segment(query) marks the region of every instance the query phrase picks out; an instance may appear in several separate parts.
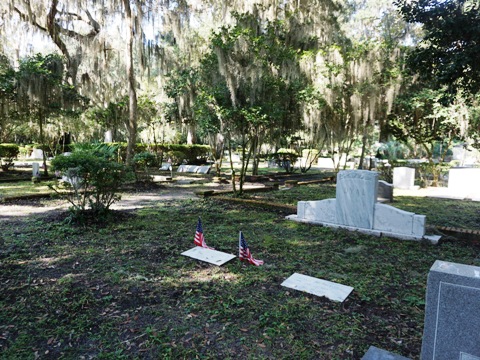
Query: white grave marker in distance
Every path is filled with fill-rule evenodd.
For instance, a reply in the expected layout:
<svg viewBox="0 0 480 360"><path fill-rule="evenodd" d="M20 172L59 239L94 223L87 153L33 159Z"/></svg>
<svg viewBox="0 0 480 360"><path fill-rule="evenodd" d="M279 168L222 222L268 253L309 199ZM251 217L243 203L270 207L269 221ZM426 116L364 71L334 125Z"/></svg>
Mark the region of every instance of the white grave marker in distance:
<svg viewBox="0 0 480 360"><path fill-rule="evenodd" d="M219 251L198 246L193 248L182 253L181 255L187 256L197 260L203 261L215 265L220 266L231 260L237 256Z"/></svg>
<svg viewBox="0 0 480 360"><path fill-rule="evenodd" d="M280 285L293 289L301 291L318 296L323 296L333 301L342 302L346 299L353 290L353 287L348 286L300 274L294 273Z"/></svg>

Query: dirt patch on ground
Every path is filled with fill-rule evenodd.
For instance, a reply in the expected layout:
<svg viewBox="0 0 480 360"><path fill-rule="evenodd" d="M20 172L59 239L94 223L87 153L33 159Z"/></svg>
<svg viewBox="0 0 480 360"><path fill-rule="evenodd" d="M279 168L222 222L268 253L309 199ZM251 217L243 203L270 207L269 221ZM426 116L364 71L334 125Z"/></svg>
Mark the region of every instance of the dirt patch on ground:
<svg viewBox="0 0 480 360"><path fill-rule="evenodd" d="M192 199L199 199L195 193L201 190L227 191L232 189L231 184L219 184L211 182L197 183L192 180L180 179L180 184L175 183L151 184L137 184L126 189L126 191L122 192L120 201L112 205L112 210L131 210L145 207L152 206L161 201ZM0 203L0 222L11 221L18 217L23 217L35 215L48 214L48 216L55 216L55 214L64 212L71 206L66 200L47 198L26 198ZM262 184L254 183L247 183L244 188L262 187Z"/></svg>

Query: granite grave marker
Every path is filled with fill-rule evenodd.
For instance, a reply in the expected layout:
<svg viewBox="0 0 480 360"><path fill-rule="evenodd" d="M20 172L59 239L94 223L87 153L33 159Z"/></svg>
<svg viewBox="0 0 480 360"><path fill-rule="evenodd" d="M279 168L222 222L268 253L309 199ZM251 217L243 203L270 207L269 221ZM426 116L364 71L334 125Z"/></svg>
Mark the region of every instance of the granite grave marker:
<svg viewBox="0 0 480 360"><path fill-rule="evenodd" d="M426 298L425 320L421 356L421 360L480 360L480 267L437 260L431 268L428 276Z"/></svg>

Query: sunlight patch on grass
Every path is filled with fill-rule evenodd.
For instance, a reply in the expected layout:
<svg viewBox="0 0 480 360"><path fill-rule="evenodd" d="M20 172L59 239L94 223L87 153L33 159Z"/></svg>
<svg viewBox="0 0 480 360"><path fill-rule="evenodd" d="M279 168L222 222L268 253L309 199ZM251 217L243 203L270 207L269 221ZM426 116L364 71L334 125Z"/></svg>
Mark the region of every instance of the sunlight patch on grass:
<svg viewBox="0 0 480 360"><path fill-rule="evenodd" d="M41 264L46 267L50 267L55 265L54 264L60 261L71 258L71 256L69 255L63 255L65 256L51 257L43 257L27 260L22 260L14 261L13 263L17 265L35 265L40 263Z"/></svg>
<svg viewBox="0 0 480 360"><path fill-rule="evenodd" d="M170 282L178 284L200 283L215 282L220 282L237 283L241 280L241 276L238 274L219 269L212 267L209 267L201 269L195 269L187 271L183 271L181 276L179 277L170 278Z"/></svg>

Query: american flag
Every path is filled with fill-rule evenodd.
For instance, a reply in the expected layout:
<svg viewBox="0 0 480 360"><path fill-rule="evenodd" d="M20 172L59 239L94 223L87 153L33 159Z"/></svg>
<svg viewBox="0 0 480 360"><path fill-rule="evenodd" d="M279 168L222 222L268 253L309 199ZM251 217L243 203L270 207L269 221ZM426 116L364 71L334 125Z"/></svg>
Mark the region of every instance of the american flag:
<svg viewBox="0 0 480 360"><path fill-rule="evenodd" d="M253 265L258 266L263 265L265 261L261 260L254 259L248 247L248 245L246 241L242 232L240 230L239 237L239 257L241 261L245 261L248 262Z"/></svg>
<svg viewBox="0 0 480 360"><path fill-rule="evenodd" d="M199 216L196 230L196 231L194 239L194 244L197 246L204 247L202 248L214 249L212 248L207 246L205 240L203 233L203 229L201 219Z"/></svg>

